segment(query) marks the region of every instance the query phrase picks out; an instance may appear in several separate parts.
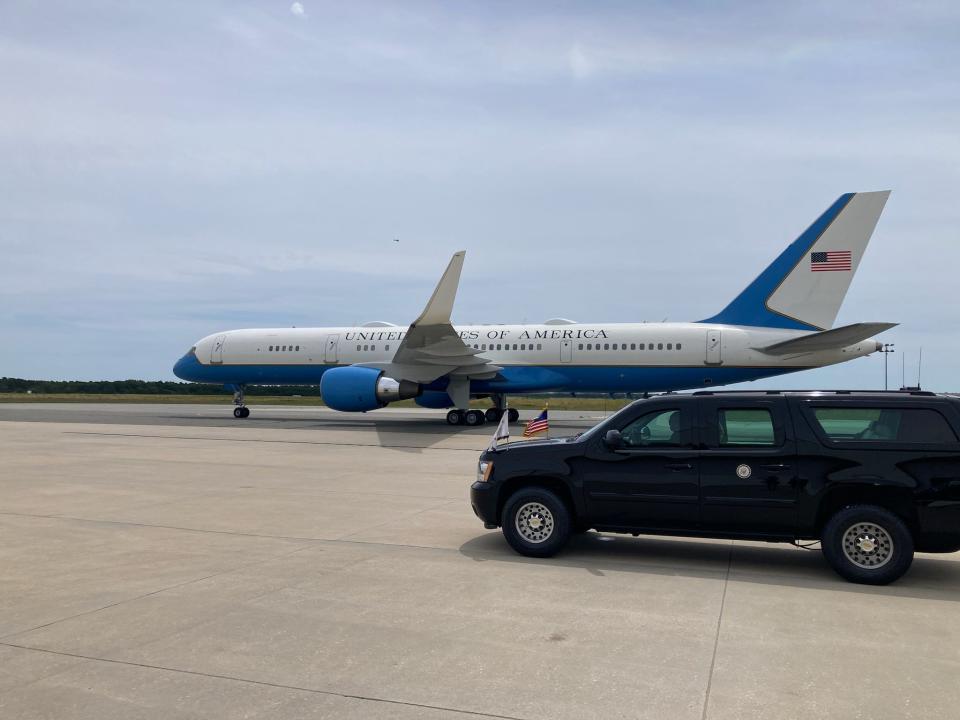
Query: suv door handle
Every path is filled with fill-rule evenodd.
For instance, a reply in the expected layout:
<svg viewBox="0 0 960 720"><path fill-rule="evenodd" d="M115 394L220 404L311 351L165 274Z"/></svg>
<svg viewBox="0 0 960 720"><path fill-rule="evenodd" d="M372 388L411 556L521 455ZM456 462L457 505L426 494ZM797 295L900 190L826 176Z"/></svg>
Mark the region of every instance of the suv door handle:
<svg viewBox="0 0 960 720"><path fill-rule="evenodd" d="M667 463L664 467L673 471L688 470L693 468L693 465L690 463Z"/></svg>
<svg viewBox="0 0 960 720"><path fill-rule="evenodd" d="M788 470L791 466L788 464L766 464L759 467L764 470L769 470L773 471L778 470Z"/></svg>

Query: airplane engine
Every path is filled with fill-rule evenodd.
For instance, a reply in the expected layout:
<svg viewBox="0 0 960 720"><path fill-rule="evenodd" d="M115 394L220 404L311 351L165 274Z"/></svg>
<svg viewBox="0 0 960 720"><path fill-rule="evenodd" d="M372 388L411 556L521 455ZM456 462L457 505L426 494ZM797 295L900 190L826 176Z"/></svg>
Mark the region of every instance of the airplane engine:
<svg viewBox="0 0 960 720"><path fill-rule="evenodd" d="M321 394L326 405L338 411L351 412L365 412L383 407L392 402L416 397L421 393L419 384L408 381L398 381L385 376L383 372L374 368L349 366L330 369L323 373L320 384Z"/></svg>

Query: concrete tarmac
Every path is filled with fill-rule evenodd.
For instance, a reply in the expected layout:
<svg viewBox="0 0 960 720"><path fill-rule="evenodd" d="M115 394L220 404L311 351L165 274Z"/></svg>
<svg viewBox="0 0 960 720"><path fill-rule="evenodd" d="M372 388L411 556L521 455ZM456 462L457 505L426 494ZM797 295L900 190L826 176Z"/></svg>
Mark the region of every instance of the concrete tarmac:
<svg viewBox="0 0 960 720"><path fill-rule="evenodd" d="M254 407L250 420L235 421L228 406L0 405L0 718L525 718L960 718L960 555L918 555L910 574L889 588L846 584L826 566L819 553L780 545L586 534L553 560L533 560L513 554L498 531L485 531L469 509L468 488L492 428L447 428L438 412L394 411L344 417L318 408ZM573 433L591 423L589 418L563 417L551 423Z"/></svg>

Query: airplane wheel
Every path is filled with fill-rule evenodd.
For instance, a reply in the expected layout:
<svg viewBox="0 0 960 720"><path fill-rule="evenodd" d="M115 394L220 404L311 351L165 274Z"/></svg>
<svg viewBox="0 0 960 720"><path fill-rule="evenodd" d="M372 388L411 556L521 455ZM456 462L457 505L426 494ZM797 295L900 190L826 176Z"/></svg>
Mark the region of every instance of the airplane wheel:
<svg viewBox="0 0 960 720"><path fill-rule="evenodd" d="M250 413L250 409L246 407L242 408L242 417L245 418L249 417Z"/></svg>
<svg viewBox="0 0 960 720"><path fill-rule="evenodd" d="M455 409L451 409L453 410L448 411L446 418L448 425L458 425L462 424L464 420L462 411Z"/></svg>
<svg viewBox="0 0 960 720"><path fill-rule="evenodd" d="M483 411L477 410L468 410L464 415L464 421L467 426L477 426L482 425L485 421L485 415Z"/></svg>
<svg viewBox="0 0 960 720"><path fill-rule="evenodd" d="M514 408L509 408L507 412L508 412L508 419L510 423L514 423L519 421L519 411Z"/></svg>
<svg viewBox="0 0 960 720"><path fill-rule="evenodd" d="M243 412L243 408L239 407L235 408L233 413L235 418L239 419L243 417L244 417Z"/></svg>
<svg viewBox="0 0 960 720"><path fill-rule="evenodd" d="M485 418L487 422L498 422L501 418L503 412L495 408L488 408L485 413Z"/></svg>

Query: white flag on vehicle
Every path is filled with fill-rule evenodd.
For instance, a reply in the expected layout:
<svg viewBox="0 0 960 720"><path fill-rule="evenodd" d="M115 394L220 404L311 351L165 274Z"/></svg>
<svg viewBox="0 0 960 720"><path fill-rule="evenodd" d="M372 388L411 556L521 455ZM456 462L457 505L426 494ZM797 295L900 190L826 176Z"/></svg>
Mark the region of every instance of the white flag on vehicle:
<svg viewBox="0 0 960 720"><path fill-rule="evenodd" d="M495 433L488 446L487 450L489 451L498 449L497 448L499 441L504 440L509 440L510 435L509 430L509 414L506 408L504 407L501 418Z"/></svg>

